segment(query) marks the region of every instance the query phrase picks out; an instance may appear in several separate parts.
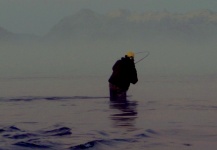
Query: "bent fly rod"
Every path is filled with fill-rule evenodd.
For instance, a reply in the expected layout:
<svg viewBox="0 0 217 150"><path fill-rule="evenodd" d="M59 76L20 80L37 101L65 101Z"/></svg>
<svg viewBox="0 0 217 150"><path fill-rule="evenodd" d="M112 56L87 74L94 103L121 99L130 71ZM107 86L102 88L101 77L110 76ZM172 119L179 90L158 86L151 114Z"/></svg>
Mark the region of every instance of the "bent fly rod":
<svg viewBox="0 0 217 150"><path fill-rule="evenodd" d="M150 52L149 51L145 51L143 52L137 52L136 54L144 53L148 53L146 55L134 63L136 64L143 60L150 55Z"/></svg>

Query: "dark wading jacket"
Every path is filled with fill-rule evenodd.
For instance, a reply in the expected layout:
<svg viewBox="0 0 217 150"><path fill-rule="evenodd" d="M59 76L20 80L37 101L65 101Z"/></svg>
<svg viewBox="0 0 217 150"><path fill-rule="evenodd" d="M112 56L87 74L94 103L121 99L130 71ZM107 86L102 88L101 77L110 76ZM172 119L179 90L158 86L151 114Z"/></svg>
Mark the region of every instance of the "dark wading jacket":
<svg viewBox="0 0 217 150"><path fill-rule="evenodd" d="M137 72L135 66L134 61L127 57L123 57L115 63L112 69L113 69L113 72L111 76L108 81L112 84L118 87L123 90L125 90L127 91L130 85L130 83L134 84L137 83L138 79L137 76Z"/></svg>

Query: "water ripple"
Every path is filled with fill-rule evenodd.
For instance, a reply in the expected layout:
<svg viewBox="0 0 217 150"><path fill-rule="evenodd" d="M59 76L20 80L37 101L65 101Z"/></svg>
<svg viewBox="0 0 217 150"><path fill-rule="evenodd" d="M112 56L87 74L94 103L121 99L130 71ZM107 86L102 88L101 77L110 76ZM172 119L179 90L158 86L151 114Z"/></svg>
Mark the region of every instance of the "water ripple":
<svg viewBox="0 0 217 150"><path fill-rule="evenodd" d="M44 97L36 96L37 97L29 96L26 96L22 97L18 97L0 98L1 103L3 101L11 102L10 101L14 102L15 101L24 101L29 102L37 100L47 100L52 101L67 100L71 100L86 99L107 99L110 97L102 96L69 96L71 97L61 96L58 97L54 96L48 96Z"/></svg>

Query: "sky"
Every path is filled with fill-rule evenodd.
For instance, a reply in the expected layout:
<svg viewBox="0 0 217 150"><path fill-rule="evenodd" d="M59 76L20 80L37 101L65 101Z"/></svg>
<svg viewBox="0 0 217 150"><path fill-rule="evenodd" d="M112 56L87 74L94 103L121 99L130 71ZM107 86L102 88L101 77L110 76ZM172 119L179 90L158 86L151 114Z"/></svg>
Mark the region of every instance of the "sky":
<svg viewBox="0 0 217 150"><path fill-rule="evenodd" d="M167 11L177 13L183 13L191 11L202 10L206 9L217 12L217 0L0 0L0 26L12 32L17 33L24 33L40 35L44 35L56 24L63 18L74 14L82 9L90 9L99 13L106 13L120 9L127 9L131 11L140 13L150 11Z"/></svg>

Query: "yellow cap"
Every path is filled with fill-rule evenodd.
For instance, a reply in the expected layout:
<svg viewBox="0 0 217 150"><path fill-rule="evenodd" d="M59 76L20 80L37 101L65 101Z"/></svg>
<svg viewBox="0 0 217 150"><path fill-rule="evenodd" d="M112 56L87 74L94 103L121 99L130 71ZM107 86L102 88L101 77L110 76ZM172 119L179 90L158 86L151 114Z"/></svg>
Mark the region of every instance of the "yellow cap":
<svg viewBox="0 0 217 150"><path fill-rule="evenodd" d="M127 52L126 56L129 57L133 57L134 59L134 53L132 52Z"/></svg>

